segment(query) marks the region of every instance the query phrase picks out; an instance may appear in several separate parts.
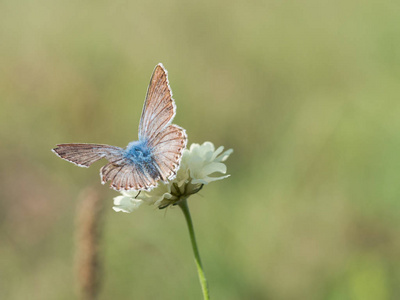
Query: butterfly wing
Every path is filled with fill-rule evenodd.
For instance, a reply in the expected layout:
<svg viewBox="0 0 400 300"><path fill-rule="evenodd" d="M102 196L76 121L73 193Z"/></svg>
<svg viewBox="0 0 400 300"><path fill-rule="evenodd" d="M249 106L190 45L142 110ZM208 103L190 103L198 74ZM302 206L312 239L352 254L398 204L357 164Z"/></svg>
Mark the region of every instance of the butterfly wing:
<svg viewBox="0 0 400 300"><path fill-rule="evenodd" d="M176 125L173 124L168 126L162 131L157 134L156 137L149 141L149 145L152 149L153 158L160 171L161 177L163 181L174 178L179 167L183 152L186 147L187 141L187 137L186 133L184 129Z"/></svg>
<svg viewBox="0 0 400 300"><path fill-rule="evenodd" d="M51 150L61 158L74 164L80 167L88 167L95 162L103 158L105 158L110 161L114 161L118 159L122 159L124 150L118 147L106 145L98 144L84 144L73 143L69 144L60 144L55 148Z"/></svg>
<svg viewBox="0 0 400 300"><path fill-rule="evenodd" d="M170 124L176 113L176 106L172 96L172 92L169 84L167 72L162 64L158 64L155 68L152 75L148 89L145 101L139 126L139 140L149 140L153 138L161 131Z"/></svg>
<svg viewBox="0 0 400 300"><path fill-rule="evenodd" d="M175 176L184 150L187 142L187 137L184 129L171 123L176 113L176 107L169 84L167 71L162 64L158 64L155 68L149 85L139 127L139 140L145 141L151 150L155 165L158 171L160 178L164 181L171 179Z"/></svg>
<svg viewBox="0 0 400 300"><path fill-rule="evenodd" d="M125 190L150 190L157 185L157 181L162 178L157 172L155 176L149 176L153 172L141 164L132 163L131 161L126 160L121 164L117 165L112 163L108 163L108 164L101 168L101 172L102 184L108 181L111 181L110 187L118 191Z"/></svg>

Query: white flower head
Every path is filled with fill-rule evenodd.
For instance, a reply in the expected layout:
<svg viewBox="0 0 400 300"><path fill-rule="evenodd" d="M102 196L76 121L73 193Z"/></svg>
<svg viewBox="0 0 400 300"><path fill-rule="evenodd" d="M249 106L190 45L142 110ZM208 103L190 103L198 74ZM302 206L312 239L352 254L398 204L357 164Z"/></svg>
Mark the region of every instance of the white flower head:
<svg viewBox="0 0 400 300"><path fill-rule="evenodd" d="M150 191L134 191L122 192L122 196L115 197L113 209L118 212L120 211L129 213L135 210L144 202L158 206L160 209L165 208L170 205L176 205L181 199L185 199L201 190L203 186L213 181L220 180L228 177L231 175L216 176L217 173L226 174L227 168L224 162L234 150L230 149L223 152L224 147L222 146L215 150L214 145L210 142L206 142L201 145L193 143L189 149L184 150L179 169L175 178L165 183L161 182L157 187Z"/></svg>

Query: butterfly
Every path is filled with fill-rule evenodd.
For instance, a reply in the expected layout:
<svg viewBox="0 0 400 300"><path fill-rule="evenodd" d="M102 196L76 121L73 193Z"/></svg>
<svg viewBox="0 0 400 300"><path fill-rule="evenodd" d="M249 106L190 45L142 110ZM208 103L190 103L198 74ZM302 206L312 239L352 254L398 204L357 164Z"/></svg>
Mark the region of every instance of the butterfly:
<svg viewBox="0 0 400 300"><path fill-rule="evenodd" d="M118 191L129 190L150 190L156 186L160 180L165 182L174 178L179 167L183 152L187 143L187 135L183 128L171 123L176 113L176 107L169 84L167 71L160 62L154 69L147 92L140 120L138 134L138 141L130 142L125 149L119 147L101 144L72 143L68 144L59 144L52 151L61 158L80 167L87 167L105 157L109 162L100 169L100 173L102 184L110 181L110 187Z"/></svg>

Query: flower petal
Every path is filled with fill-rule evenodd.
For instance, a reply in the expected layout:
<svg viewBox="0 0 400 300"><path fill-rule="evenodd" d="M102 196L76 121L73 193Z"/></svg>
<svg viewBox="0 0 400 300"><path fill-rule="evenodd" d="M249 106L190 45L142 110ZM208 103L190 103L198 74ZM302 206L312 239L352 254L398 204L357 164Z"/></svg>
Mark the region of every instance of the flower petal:
<svg viewBox="0 0 400 300"><path fill-rule="evenodd" d="M217 172L225 174L227 169L226 165L223 163L215 163L213 162L203 167L202 172L201 172L204 177L204 175L206 176L211 174Z"/></svg>
<svg viewBox="0 0 400 300"><path fill-rule="evenodd" d="M130 197L136 197L139 193L139 191L134 190L130 190L126 191L122 190L121 193L123 196Z"/></svg>
<svg viewBox="0 0 400 300"><path fill-rule="evenodd" d="M136 199L130 197L124 196L118 196L114 198L114 204L113 209L117 212L121 212L130 213L137 209L143 202L142 200Z"/></svg>
<svg viewBox="0 0 400 300"><path fill-rule="evenodd" d="M216 152L214 152L211 160L215 160L219 154L223 151L224 147L225 146L221 146L216 150L214 151Z"/></svg>
<svg viewBox="0 0 400 300"><path fill-rule="evenodd" d="M233 151L233 149L228 149L230 150L227 150L218 157L215 160L215 161L220 162L222 162L226 160L230 155Z"/></svg>
<svg viewBox="0 0 400 300"><path fill-rule="evenodd" d="M194 179L192 180L192 184L207 184L211 182L224 179L230 176L231 175L224 175L226 176L214 177L209 177L207 176L201 179Z"/></svg>

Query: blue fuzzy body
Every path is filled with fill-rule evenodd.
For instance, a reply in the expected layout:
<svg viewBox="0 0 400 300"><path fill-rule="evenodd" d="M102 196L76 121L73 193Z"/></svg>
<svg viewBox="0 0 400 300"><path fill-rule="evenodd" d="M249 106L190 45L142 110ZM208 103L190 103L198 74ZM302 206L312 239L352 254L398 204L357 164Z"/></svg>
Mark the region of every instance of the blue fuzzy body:
<svg viewBox="0 0 400 300"><path fill-rule="evenodd" d="M132 164L136 166L137 170L143 174L148 173L152 179L157 179L155 178L161 179L161 175L159 171L156 163L153 157L151 149L148 146L146 141L142 141L134 141L128 144L124 152L124 157Z"/></svg>
<svg viewBox="0 0 400 300"><path fill-rule="evenodd" d="M147 143L143 141L134 141L130 143L129 143L126 149L125 150L124 157L136 164L147 163L151 161L152 159L151 151L147 145Z"/></svg>

